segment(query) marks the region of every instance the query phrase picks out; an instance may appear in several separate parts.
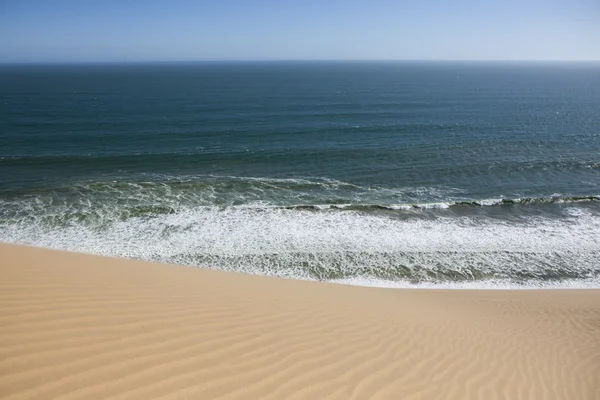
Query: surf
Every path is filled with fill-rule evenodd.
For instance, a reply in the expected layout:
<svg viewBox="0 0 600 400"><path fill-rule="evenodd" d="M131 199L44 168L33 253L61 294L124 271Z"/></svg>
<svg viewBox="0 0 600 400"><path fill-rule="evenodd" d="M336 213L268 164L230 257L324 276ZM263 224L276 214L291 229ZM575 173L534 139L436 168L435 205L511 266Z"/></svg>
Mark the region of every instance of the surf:
<svg viewBox="0 0 600 400"><path fill-rule="evenodd" d="M380 282L381 286L392 285L468 285L484 287L492 282L525 287L560 286L560 282L580 282L581 286L600 285L597 261L600 257L600 212L595 197L576 198L569 201L530 201L482 206L472 202L464 202L448 208L430 207L399 209L384 206L358 205L325 208L319 207L278 206L259 202L225 206L185 205L175 197L172 203L159 203L165 187L146 198L146 205L128 203L131 194L116 196L114 190L101 189L73 202L74 198L53 193L30 198L29 202L12 199L12 212L5 198L0 223L0 241L67 250L280 277L338 282ZM473 209L474 213L454 212L455 207ZM495 211L488 215L476 210L494 210L499 207L501 218ZM539 207L555 207L553 211L537 212ZM514 212L515 207L526 208L525 212ZM108 198L111 202L100 206Z"/></svg>

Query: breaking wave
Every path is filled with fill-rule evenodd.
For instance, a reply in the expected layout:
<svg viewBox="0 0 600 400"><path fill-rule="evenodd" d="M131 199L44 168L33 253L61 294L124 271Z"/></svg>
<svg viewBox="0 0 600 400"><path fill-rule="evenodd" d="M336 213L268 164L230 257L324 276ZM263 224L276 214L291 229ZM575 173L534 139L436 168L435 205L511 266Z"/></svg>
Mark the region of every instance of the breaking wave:
<svg viewBox="0 0 600 400"><path fill-rule="evenodd" d="M82 184L66 188L5 195L0 202L0 241L52 248L257 274L355 284L376 284L380 286L412 286L479 287L492 286L547 287L600 286L600 210L597 196L528 198L375 204L353 204L342 196L351 191L355 196L370 190L336 181L269 180L228 178L209 182L180 181ZM323 188L339 196L328 203L324 202ZM429 197L449 195L441 189L429 189ZM268 201L270 188L279 194L279 202ZM404 189L403 193L418 192L422 198L427 189ZM299 202L312 195L314 204ZM261 202L252 197L253 192L260 193ZM282 187L293 187L287 195ZM320 193L310 193L315 188L322 188ZM376 193L375 198L388 194Z"/></svg>

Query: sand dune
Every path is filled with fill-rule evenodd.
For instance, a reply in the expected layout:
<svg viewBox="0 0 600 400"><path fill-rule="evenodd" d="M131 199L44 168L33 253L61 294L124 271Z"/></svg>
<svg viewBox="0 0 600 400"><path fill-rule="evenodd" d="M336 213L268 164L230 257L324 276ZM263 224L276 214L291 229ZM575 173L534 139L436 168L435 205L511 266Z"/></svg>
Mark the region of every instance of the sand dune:
<svg viewBox="0 0 600 400"><path fill-rule="evenodd" d="M243 275L7 245L0 245L0 399L445 399L600 399L600 290L516 291L401 290L353 287Z"/></svg>

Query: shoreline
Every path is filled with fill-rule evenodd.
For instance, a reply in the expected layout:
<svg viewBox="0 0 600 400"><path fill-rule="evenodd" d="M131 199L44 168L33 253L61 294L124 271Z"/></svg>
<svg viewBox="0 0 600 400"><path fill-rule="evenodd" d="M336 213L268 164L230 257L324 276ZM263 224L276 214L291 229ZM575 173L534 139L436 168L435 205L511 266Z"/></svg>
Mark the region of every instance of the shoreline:
<svg viewBox="0 0 600 400"><path fill-rule="evenodd" d="M589 399L600 398L600 289L440 289L398 290L241 274L5 244L0 244L0 396L4 399L48 398L81 399L216 398L331 399L530 398Z"/></svg>
<svg viewBox="0 0 600 400"><path fill-rule="evenodd" d="M147 259L137 256L123 256L76 250L69 248L49 247L41 245L26 243L4 242L0 241L0 245L41 249L72 254L78 254L117 260L126 260L156 264L167 265L173 267L182 267L195 269L254 276L308 282L316 282L337 285L386 289L443 290L487 291L538 290L600 290L600 278L568 278L552 280L547 280L528 278L520 282L506 278L497 278L473 280L466 279L453 281L413 280L406 279L394 280L366 277L357 277L322 279L303 276L262 274L261 271L232 271L225 269L205 267L201 265Z"/></svg>

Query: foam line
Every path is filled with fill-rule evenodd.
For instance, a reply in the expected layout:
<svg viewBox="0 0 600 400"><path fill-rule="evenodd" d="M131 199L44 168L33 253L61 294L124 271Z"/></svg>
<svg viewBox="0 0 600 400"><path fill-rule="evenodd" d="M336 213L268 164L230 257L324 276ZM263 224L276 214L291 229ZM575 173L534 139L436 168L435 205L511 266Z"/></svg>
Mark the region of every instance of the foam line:
<svg viewBox="0 0 600 400"><path fill-rule="evenodd" d="M42 218L28 215L17 222L3 222L0 240L11 243L21 243L67 250L209 267L250 273L319 280L364 279L420 283L481 281L496 279L524 283L542 280L555 281L579 279L598 280L600 251L600 216L586 213L564 219L529 217L520 222L510 222L491 218L447 217L403 220L386 215L347 211L316 211L261 207L207 207L123 218L104 218L61 221L61 214L46 215Z"/></svg>

